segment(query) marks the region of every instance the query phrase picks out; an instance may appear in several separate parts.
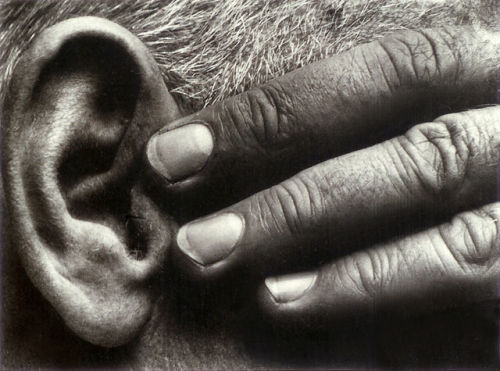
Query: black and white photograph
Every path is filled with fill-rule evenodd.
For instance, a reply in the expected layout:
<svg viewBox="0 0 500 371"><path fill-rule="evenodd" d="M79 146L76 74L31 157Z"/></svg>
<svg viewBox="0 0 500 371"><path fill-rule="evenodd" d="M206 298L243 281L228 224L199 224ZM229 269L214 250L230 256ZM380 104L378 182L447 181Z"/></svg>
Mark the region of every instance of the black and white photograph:
<svg viewBox="0 0 500 371"><path fill-rule="evenodd" d="M0 369L229 370L498 369L500 363L500 0L0 0L0 124L1 130Z"/></svg>

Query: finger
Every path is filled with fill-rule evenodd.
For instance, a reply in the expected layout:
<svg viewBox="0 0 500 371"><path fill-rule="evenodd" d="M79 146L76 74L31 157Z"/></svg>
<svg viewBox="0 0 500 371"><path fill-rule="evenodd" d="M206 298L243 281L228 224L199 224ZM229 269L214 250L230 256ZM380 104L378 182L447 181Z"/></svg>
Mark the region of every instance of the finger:
<svg viewBox="0 0 500 371"><path fill-rule="evenodd" d="M379 315L409 315L461 306L498 298L498 282L500 271L500 202L460 214L450 222L422 232L349 255L323 267L315 272L269 278L259 292L259 297L263 310L275 320L284 323L300 322L316 325L320 325L359 316Z"/></svg>
<svg viewBox="0 0 500 371"><path fill-rule="evenodd" d="M155 174L160 174L160 181L171 191L193 189L202 184L221 185L226 197L230 197L239 187L255 189L255 184L284 179L299 170L332 156L347 152L378 140L380 132L402 134L406 129L401 120L419 117L420 122L431 120L441 114L479 104L496 103L499 37L485 32L474 32L470 29L450 29L448 30L408 31L355 48L348 52L313 64L271 81L265 85L211 106L195 114L171 123L151 138L146 152Z"/></svg>
<svg viewBox="0 0 500 371"><path fill-rule="evenodd" d="M370 243L397 233L398 226L413 226L431 217L453 215L458 211L485 204L496 200L497 184L497 172L500 155L500 105L456 114L445 115L434 122L415 126L404 135L365 149L322 163L304 171L284 182L272 187L215 214L187 224L180 229L177 239L178 262L196 275L205 277L221 275L228 271L240 272L244 270L263 274L307 263L316 263L322 259L344 254L365 241Z"/></svg>

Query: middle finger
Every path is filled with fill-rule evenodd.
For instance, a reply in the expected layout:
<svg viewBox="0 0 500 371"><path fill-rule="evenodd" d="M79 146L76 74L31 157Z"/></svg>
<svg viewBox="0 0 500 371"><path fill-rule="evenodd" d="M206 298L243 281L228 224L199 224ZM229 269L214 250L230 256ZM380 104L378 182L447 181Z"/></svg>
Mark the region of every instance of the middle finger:
<svg viewBox="0 0 500 371"><path fill-rule="evenodd" d="M218 276L233 271L247 270L265 275L310 261L316 263L323 257L345 254L348 246L359 247L362 236L368 235L373 243L382 230L393 231L395 227L419 215L424 219L429 215L453 214L460 210L489 202L495 199L500 137L500 107L496 106L441 117L434 122L418 125L404 135L365 149L327 161L304 171L282 183L259 193L217 213L185 225L179 231L174 252L179 264L196 276Z"/></svg>

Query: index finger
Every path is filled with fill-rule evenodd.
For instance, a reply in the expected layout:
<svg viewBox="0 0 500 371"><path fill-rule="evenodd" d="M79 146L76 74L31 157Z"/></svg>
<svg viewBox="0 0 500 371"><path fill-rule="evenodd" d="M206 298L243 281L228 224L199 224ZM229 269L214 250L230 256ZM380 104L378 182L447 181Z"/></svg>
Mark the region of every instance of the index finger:
<svg viewBox="0 0 500 371"><path fill-rule="evenodd" d="M404 132L408 125L408 116L412 122L434 119L437 115L480 104L495 103L497 91L499 37L485 31L475 31L469 28L447 29L403 32L353 49L348 52L313 64L287 74L264 85L214 105L168 125L153 136L148 145L147 154L155 174L160 176L159 182L170 191L184 191L204 185L222 186L226 195L236 195L246 188L253 190L291 175L297 171L327 158L351 151L383 138ZM232 188L228 188L227 179L231 179Z"/></svg>

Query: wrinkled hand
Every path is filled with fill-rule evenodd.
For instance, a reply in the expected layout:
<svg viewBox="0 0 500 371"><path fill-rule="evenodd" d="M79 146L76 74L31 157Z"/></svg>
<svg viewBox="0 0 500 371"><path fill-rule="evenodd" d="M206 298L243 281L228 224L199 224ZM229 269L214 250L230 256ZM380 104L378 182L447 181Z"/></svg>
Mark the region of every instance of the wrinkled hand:
<svg viewBox="0 0 500 371"><path fill-rule="evenodd" d="M400 33L305 67L168 125L149 140L147 156L167 198L226 190L228 200L251 189L267 188L233 205L180 227L174 252L175 264L196 279L223 280L237 276L264 281L258 296L262 309L277 321L316 324L377 312L417 312L457 306L496 298L499 273L499 209L497 179L500 151L500 108L496 105L500 37L488 32L469 29L444 29Z"/></svg>

